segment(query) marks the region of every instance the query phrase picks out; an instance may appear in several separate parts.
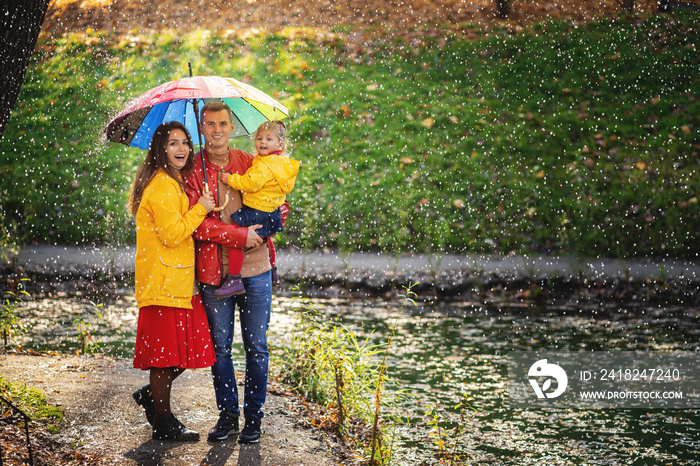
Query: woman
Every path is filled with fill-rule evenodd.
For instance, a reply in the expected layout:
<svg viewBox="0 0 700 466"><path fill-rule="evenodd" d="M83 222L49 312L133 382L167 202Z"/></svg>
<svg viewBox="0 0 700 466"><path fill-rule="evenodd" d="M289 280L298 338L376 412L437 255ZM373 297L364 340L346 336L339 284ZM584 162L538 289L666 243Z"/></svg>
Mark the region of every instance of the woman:
<svg viewBox="0 0 700 466"><path fill-rule="evenodd" d="M191 209L185 191L184 178L193 166L194 149L190 136L182 123L170 122L159 126L156 130L146 157L137 174L130 194L129 207L136 219L137 235L137 247L135 273L135 290L139 314L135 351L134 367L150 371L149 384L136 391L133 396L137 403L145 409L147 418L153 427L153 440L199 440L199 434L180 423L171 412L170 395L173 380L188 368L209 367L216 361L205 312L195 284L194 251L193 232L215 206L212 193L205 193Z"/></svg>

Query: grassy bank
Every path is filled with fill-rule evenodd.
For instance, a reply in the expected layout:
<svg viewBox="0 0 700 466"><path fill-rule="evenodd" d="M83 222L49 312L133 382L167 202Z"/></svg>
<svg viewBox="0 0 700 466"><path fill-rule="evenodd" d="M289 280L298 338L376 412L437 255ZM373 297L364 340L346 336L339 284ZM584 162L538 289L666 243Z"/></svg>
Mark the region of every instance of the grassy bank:
<svg viewBox="0 0 700 466"><path fill-rule="evenodd" d="M305 164L290 199L294 210L281 243L309 249L328 247L344 250L486 252L545 252L620 257L647 255L696 258L699 252L698 175L700 92L697 16L655 17L639 24L620 21L587 24L545 23L517 35L504 31L479 32L480 39L467 41L457 37L398 36L372 31L347 35L304 30L224 36L202 31L185 35L145 35L73 34L39 44L11 119L0 144L2 213L8 233L20 242L123 242L133 240L134 226L124 210L127 189L144 152L99 143L101 127L132 97L160 83L187 75L187 62L191 60L196 74L250 78L252 84L273 95L290 108L293 156Z"/></svg>

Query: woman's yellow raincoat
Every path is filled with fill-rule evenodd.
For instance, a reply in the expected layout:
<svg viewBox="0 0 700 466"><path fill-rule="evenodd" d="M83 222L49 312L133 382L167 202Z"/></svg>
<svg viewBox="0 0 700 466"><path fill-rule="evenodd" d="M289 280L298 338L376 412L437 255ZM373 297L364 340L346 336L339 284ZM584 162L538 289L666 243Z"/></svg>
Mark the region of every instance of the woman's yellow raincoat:
<svg viewBox="0 0 700 466"><path fill-rule="evenodd" d="M190 209L188 197L180 188L177 182L160 169L145 189L136 217L136 226L137 246L135 272L135 291L138 308L154 305L191 309L195 275L195 261L193 232L201 223L207 214L206 208L197 203Z"/></svg>

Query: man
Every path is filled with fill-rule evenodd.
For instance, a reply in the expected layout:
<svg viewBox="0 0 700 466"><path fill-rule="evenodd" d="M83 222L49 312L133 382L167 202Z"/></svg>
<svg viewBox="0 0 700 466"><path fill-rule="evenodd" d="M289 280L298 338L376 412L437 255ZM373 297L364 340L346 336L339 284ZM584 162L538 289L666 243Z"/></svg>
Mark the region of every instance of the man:
<svg viewBox="0 0 700 466"><path fill-rule="evenodd" d="M246 357L244 404L245 425L239 436L239 443L259 443L261 432L262 410L266 397L269 357L266 334L270 318L272 292L271 270L268 246L255 231L260 225L243 228L233 224L230 215L242 206L240 193L219 182L218 172L244 174L251 165L254 155L227 146L234 127L231 109L221 101L211 101L202 108L200 128L205 142L207 184L219 206L224 205L226 194L231 200L221 212L212 212L194 233L196 248L196 274L208 319L217 360L212 367L212 376L220 415L215 427L208 433L208 440L223 440L239 432L239 401L231 350L234 333L235 308L238 307L241 331ZM241 271L246 293L221 299L214 297L214 292L219 288L228 269L228 247L244 248L245 257ZM204 189L201 157L197 154L195 169L187 180L187 193L191 202L196 202ZM282 218L286 219L288 203L281 208Z"/></svg>

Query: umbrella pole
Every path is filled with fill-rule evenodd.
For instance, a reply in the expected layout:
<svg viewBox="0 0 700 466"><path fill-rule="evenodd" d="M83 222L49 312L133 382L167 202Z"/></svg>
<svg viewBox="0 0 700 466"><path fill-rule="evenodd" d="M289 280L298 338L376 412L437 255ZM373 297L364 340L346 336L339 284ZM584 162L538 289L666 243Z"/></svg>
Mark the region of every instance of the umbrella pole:
<svg viewBox="0 0 700 466"><path fill-rule="evenodd" d="M210 190L208 184L205 159L204 148L202 144L202 139L200 127L199 114L198 103L196 98L192 99L196 125L201 158L204 187L204 191L207 192ZM223 210L227 205L229 201L228 193L226 193L226 197L223 205L219 207L215 207L213 210L217 212ZM191 63L188 62L190 77L193 77ZM215 204L217 201L215 199Z"/></svg>
<svg viewBox="0 0 700 466"><path fill-rule="evenodd" d="M203 176L205 191L209 191L208 186L206 170L204 150L202 146L202 141L200 127L199 116L199 112L197 100L196 98L192 99L195 118L197 130L198 139L203 171ZM190 77L193 77L191 62L188 62L189 73Z"/></svg>
<svg viewBox="0 0 700 466"><path fill-rule="evenodd" d="M199 114L197 99L193 99L193 106L195 115L195 119L197 128L197 133L199 145L203 171L203 177L205 188L208 192L208 185L207 176L205 168L205 160L204 149L202 145L202 138L200 129Z"/></svg>

